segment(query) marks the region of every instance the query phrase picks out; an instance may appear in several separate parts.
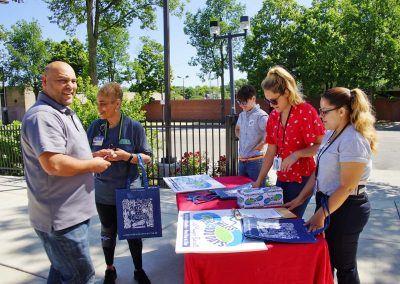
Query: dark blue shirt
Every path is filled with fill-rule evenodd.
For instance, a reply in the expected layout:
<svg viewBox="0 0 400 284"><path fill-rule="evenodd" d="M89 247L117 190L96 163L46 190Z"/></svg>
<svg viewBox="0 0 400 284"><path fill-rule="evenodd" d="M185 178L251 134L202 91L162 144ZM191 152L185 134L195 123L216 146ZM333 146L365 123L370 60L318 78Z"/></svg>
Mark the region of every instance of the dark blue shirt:
<svg viewBox="0 0 400 284"><path fill-rule="evenodd" d="M116 127L108 128L105 120L100 119L93 122L88 130L88 138L92 153L103 149L120 148L129 153L143 153L150 156L152 155L152 151L147 141L144 129L140 123L128 117L123 116L121 126L121 121ZM126 161L117 161L112 163L110 167L102 173L95 175L95 195L97 203L115 205L115 189L120 188L126 188L127 178L132 182L139 178L138 171L138 166L135 164L131 164Z"/></svg>

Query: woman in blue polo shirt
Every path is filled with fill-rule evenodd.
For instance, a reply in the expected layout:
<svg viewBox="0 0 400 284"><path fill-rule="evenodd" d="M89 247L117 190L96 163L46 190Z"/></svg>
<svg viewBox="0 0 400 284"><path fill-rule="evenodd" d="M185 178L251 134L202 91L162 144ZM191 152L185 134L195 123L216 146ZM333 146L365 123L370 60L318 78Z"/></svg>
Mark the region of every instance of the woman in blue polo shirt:
<svg viewBox="0 0 400 284"><path fill-rule="evenodd" d="M128 177L132 181L131 188L141 187L141 183L137 166L138 160L137 156L140 155L145 163L150 162L152 153L150 146L148 144L144 129L139 122L135 121L121 113L121 105L123 97L123 93L119 84L115 83L108 83L99 90L97 97L97 107L100 117L100 119L94 121L89 128L88 133L88 138L94 157L102 157L112 162L110 167L103 173L95 175L95 193L96 205L101 224L101 237L103 250L107 267L106 267L104 283L114 283L117 276L116 270L113 265L117 231L117 212L115 204L115 188L124 188ZM135 266L134 277L139 283L150 283L148 278L142 267L142 239L129 239L128 242L134 265Z"/></svg>

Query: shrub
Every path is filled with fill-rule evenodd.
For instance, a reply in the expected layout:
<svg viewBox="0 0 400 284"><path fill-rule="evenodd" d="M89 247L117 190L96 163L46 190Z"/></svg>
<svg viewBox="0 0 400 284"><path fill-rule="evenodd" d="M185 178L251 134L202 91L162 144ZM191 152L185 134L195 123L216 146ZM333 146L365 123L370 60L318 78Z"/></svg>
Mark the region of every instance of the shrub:
<svg viewBox="0 0 400 284"><path fill-rule="evenodd" d="M185 152L180 162L180 171L178 174L183 175L181 176L190 175L207 174L209 169L209 159L207 158L207 154L208 153L204 152L202 154L198 151L194 152Z"/></svg>
<svg viewBox="0 0 400 284"><path fill-rule="evenodd" d="M221 155L216 163L215 162L213 174L216 176L225 176L226 174L226 166L227 160L226 162L226 157L225 155Z"/></svg>

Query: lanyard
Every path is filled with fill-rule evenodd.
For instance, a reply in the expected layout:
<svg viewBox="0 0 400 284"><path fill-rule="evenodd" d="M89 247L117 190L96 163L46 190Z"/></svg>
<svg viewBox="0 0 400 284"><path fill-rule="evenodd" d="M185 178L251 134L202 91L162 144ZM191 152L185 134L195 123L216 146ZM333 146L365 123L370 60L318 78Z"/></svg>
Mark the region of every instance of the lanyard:
<svg viewBox="0 0 400 284"><path fill-rule="evenodd" d="M123 121L124 117L122 113L121 112L120 122L119 133L118 140L118 144L121 138L122 129L123 125ZM104 138L104 141L106 141L108 128L109 128L109 124L107 120L106 123Z"/></svg>
<svg viewBox="0 0 400 284"><path fill-rule="evenodd" d="M279 157L281 153L281 150L284 148L285 136L287 125L290 118L292 107L291 105L290 108L286 121L284 128L284 130L282 140L282 146L280 150L279 147L278 140L279 136L278 136L281 124L281 120L282 114L280 114L280 115L277 128L276 135L277 144L278 150L278 154L277 156Z"/></svg>
<svg viewBox="0 0 400 284"><path fill-rule="evenodd" d="M332 139L336 132L336 130L334 131L323 148L321 150L317 156L317 162L316 164L315 177L317 181L319 166L321 157L334 142L343 132L347 127L350 124L348 123L347 123L344 128L340 131L336 137Z"/></svg>

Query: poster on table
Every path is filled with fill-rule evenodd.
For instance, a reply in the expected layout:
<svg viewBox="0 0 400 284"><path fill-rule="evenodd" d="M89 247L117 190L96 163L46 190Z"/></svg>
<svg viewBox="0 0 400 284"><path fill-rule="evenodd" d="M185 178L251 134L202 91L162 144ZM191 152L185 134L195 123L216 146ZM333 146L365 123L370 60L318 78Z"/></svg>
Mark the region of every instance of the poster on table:
<svg viewBox="0 0 400 284"><path fill-rule="evenodd" d="M163 179L168 186L176 193L198 191L221 188L225 188L225 186L206 174L202 175L181 176L171 177L164 177Z"/></svg>
<svg viewBox="0 0 400 284"><path fill-rule="evenodd" d="M176 244L176 253L222 253L241 252L267 250L267 247L263 241L247 239L243 237L241 221L233 215L231 210L207 210L203 211L179 211L178 220Z"/></svg>

